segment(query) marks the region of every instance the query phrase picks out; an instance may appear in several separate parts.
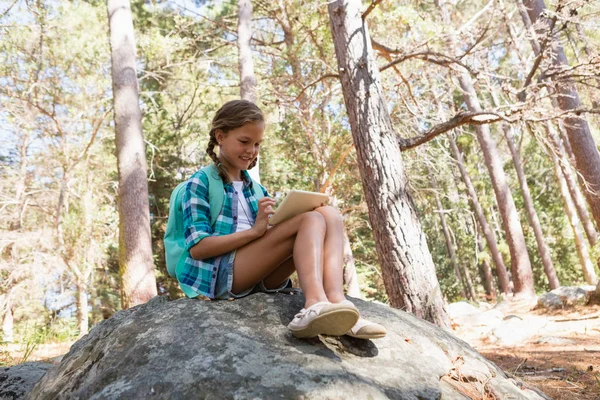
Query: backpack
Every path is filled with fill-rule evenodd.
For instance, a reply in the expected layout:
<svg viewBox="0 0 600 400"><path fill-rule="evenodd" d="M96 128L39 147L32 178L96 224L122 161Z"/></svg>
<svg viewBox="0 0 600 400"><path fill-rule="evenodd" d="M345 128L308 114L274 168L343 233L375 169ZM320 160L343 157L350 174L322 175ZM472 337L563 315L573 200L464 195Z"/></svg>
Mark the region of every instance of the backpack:
<svg viewBox="0 0 600 400"><path fill-rule="evenodd" d="M183 264L189 254L186 248L183 218L183 198L186 186L188 182L187 180L180 183L171 193L169 207L169 213L166 231L164 237L165 258L168 274L172 277L176 277L176 272L178 265ZM225 194L223 182L214 163L201 169L208 176L208 199L210 206L210 222L212 227L214 227L223 206ZM259 184L253 181L253 192L257 200L263 198L264 194Z"/></svg>

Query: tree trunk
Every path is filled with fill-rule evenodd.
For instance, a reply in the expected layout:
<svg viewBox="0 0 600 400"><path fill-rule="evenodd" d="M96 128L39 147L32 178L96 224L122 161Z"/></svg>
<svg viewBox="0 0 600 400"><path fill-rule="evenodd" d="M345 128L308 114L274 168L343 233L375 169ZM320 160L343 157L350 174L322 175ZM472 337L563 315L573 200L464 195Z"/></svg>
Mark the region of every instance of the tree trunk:
<svg viewBox="0 0 600 400"><path fill-rule="evenodd" d="M443 209L443 206L438 191L437 182L428 164L426 167L429 179L433 186L432 190L436 201L437 212L439 215L446 246L452 267L458 280L462 297L466 299L474 299L474 296L471 296L471 292L467 290L467 284L458 264L453 242L447 224Z"/></svg>
<svg viewBox="0 0 600 400"><path fill-rule="evenodd" d="M139 106L138 85L136 69L136 53L131 12L129 0L108 0L107 4L108 12L112 66L113 95L119 182L118 200L119 212L119 261L121 281L121 299L123 310L145 302L157 294L152 253L147 180L147 171L141 122L141 112Z"/></svg>
<svg viewBox="0 0 600 400"><path fill-rule="evenodd" d="M406 190L407 183L401 154L383 95L376 64L366 24L361 17L361 0L338 0L329 3L328 8L344 98L354 141L362 183L365 193L378 254L383 274L385 287L392 306L403 309L443 327L449 327L449 320L445 312L443 299L427 243L411 199Z"/></svg>
<svg viewBox="0 0 600 400"><path fill-rule="evenodd" d="M574 23L579 41L583 44L583 48L585 53L590 61L592 60L593 56L591 52L589 47L590 47L584 32L582 24L578 23ZM592 96L592 105L594 109L600 108L600 102L597 96ZM600 79L595 77L596 88L600 87ZM591 90L596 90L595 88Z"/></svg>
<svg viewBox="0 0 600 400"><path fill-rule="evenodd" d="M597 227L600 227L600 154L593 139L586 119L578 115L570 115L564 119L565 126L570 144L573 150L576 167L586 182L584 189L585 194ZM546 8L543 0L522 0L531 24L535 25L538 36L546 35L551 25L550 21L544 11ZM561 110L568 111L579 109L581 105L577 90L573 82L563 81L556 83L557 102ZM549 47L552 65L557 69L562 69L569 66L562 46L556 35L552 33L551 40ZM523 18L527 27L529 21Z"/></svg>
<svg viewBox="0 0 600 400"><path fill-rule="evenodd" d="M476 135L481 147L484 158L496 196L499 211L511 255L511 267L515 296L528 297L535 297L532 270L524 236L519 217L503 168L496 144L491 135L488 125L475 126ZM473 112L480 112L481 108L470 77L466 72L459 76L459 83L463 91L463 96L469 110Z"/></svg>
<svg viewBox="0 0 600 400"><path fill-rule="evenodd" d="M453 138L449 135L450 148L461 174L462 179L465 184L471 203L474 212L478 222L483 232L493 261L496 267L500 289L503 294L508 295L510 292L510 282L506 268L500 252L498 248L496 237L485 216L483 209L480 204L477 194L465 167L462 155L459 150Z"/></svg>
<svg viewBox="0 0 600 400"><path fill-rule="evenodd" d="M492 272L488 259L484 256L480 262L481 268L483 272L483 282L487 300L491 301L496 299L497 294L494 282L494 278ZM478 229L476 235L477 244L479 252L484 252L485 248L481 234L481 233Z"/></svg>
<svg viewBox="0 0 600 400"><path fill-rule="evenodd" d="M28 150L31 143L29 131L25 130L20 133L18 145L19 155L19 170L18 179L15 186L15 201L16 205L10 225L10 230L17 230L21 229L22 225L24 210L26 206L25 203L25 193L27 185L28 155Z"/></svg>
<svg viewBox="0 0 600 400"><path fill-rule="evenodd" d="M257 99L256 92L256 80L254 70L251 48L250 44L252 35L251 21L252 17L252 5L250 0L238 0L238 38L237 42L238 50L238 57L240 80L240 86L241 98L256 103Z"/></svg>
<svg viewBox="0 0 600 400"><path fill-rule="evenodd" d="M10 302L6 305L6 309L3 318L2 327L2 331L3 335L1 340L8 343L12 343L14 340L14 322L12 308Z"/></svg>
<svg viewBox="0 0 600 400"><path fill-rule="evenodd" d="M476 297L475 287L472 280L471 275L466 264L462 264L463 273L465 280L467 290L470 296L471 300L476 301L477 295Z"/></svg>
<svg viewBox="0 0 600 400"><path fill-rule="evenodd" d="M78 282L76 286L77 286L77 315L79 330L79 338L87 334L89 329L89 317L88 313L89 307L87 295L87 285L84 283Z"/></svg>
<svg viewBox="0 0 600 400"><path fill-rule="evenodd" d="M584 274L584 278L588 284L595 284L597 279L595 274L594 267L590 259L589 249L583 236L579 219L564 176L560 167L560 161L556 155L551 151L555 174L557 178L564 204L566 213L574 233L574 239L576 248Z"/></svg>
<svg viewBox="0 0 600 400"><path fill-rule="evenodd" d="M512 127L505 123L502 127L511 153L522 193L526 212L530 224L533 230L545 273L548 279L549 285L551 289L555 289L560 286L550 254L550 250L545 241L540 221L534 206L533 202L523 167L520 154L515 145L512 131Z"/></svg>
<svg viewBox="0 0 600 400"><path fill-rule="evenodd" d="M361 298L361 295L355 263L349 239L345 229L344 230L343 244L344 246L343 254L344 268L344 282L346 286L347 294L352 297L357 298Z"/></svg>
<svg viewBox="0 0 600 400"><path fill-rule="evenodd" d="M255 76L251 48L251 44L252 30L251 26L252 14L252 5L250 0L238 0L238 38L237 42L238 50L238 60L240 79L240 90L241 98L255 103L257 102L256 89L257 84ZM255 181L260 182L259 162L258 160L256 166L248 171L250 175Z"/></svg>
<svg viewBox="0 0 600 400"><path fill-rule="evenodd" d="M550 139L555 147L561 163L561 167L580 219L589 242L592 247L598 242L598 234L588 211L585 199L577 183L577 178L571 169L569 164L575 165L575 161L571 146L565 133L565 129L559 126L558 132L561 134L559 138L552 124L548 121L547 124Z"/></svg>

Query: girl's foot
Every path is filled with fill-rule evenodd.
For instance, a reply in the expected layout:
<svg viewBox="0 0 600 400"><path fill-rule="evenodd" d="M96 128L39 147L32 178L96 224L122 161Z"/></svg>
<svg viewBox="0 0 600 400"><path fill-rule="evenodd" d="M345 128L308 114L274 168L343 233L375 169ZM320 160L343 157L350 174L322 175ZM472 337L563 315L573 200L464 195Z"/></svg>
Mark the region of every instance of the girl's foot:
<svg viewBox="0 0 600 400"><path fill-rule="evenodd" d="M365 319L363 318L359 318L355 325L345 334L354 338L367 339L372 339L381 338L385 336L387 332L386 328L381 325ZM353 303L349 300L345 300L337 304L344 304L355 307Z"/></svg>
<svg viewBox="0 0 600 400"><path fill-rule="evenodd" d="M367 320L363 318L359 318L355 325L345 334L355 338L366 339L370 339L383 338L387 332L386 328L381 325Z"/></svg>
<svg viewBox="0 0 600 400"><path fill-rule="evenodd" d="M292 332L293 335L299 338L306 338L315 337L321 334L336 336L340 336L345 334L355 325L359 318L359 313L355 306L341 303L335 304L328 302L320 302L300 311L290 323L288 327Z"/></svg>

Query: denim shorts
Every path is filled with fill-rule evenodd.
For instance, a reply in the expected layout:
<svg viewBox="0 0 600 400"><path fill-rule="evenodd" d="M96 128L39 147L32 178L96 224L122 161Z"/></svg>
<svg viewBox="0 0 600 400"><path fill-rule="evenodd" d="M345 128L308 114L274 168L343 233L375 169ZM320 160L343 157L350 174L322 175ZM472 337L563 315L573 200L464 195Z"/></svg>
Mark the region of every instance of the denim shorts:
<svg viewBox="0 0 600 400"><path fill-rule="evenodd" d="M218 270L214 293L214 299L235 299L244 297L252 293L260 292L271 293L276 293L286 288L291 287L291 281L289 278L278 287L273 289L267 289L262 281L250 288L238 294L232 293L233 275L233 265L235 258L235 249L233 252L223 257Z"/></svg>

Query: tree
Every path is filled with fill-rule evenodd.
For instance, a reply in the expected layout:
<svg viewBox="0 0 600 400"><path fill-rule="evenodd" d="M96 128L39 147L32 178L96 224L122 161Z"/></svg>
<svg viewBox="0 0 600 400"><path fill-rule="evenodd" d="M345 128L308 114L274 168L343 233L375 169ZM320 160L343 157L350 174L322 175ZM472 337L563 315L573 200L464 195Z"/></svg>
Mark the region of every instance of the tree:
<svg viewBox="0 0 600 400"><path fill-rule="evenodd" d="M152 256L146 164L144 145L141 126L141 112L139 106L138 86L136 68L136 57L132 18L129 0L108 0L107 4L111 51L114 112L119 181L118 203L119 207L119 259L122 290L122 305L124 309L146 302L157 294L153 260Z"/></svg>
<svg viewBox="0 0 600 400"><path fill-rule="evenodd" d="M525 210L530 224L533 229L537 245L542 261L545 273L548 279L549 285L551 289L556 289L560 286L550 254L550 250L544 238L540 221L534 206L533 201L523 166L521 156L514 142L513 127L503 123L502 126L513 160L525 206Z"/></svg>
<svg viewBox="0 0 600 400"><path fill-rule="evenodd" d="M474 213L484 235L493 261L495 265L501 292L507 296L510 292L510 283L508 274L501 254L498 248L496 236L493 229L490 226L487 219L464 163L463 157L453 137L449 136L450 149L459 169L462 179L465 184Z"/></svg>
<svg viewBox="0 0 600 400"><path fill-rule="evenodd" d="M430 166L426 164L427 174L433 186L432 189L435 199L436 205L436 211L439 215L441 225L447 250L450 257L450 261L455 273L461 287L461 295L466 299L475 300L476 296L470 279L466 280L466 273L464 277L458 264L456 253L448 225L445 217L442 203L440 197L437 181L432 171Z"/></svg>
<svg viewBox="0 0 600 400"><path fill-rule="evenodd" d="M572 79L568 77L554 81L558 107L568 115L564 118L564 124L570 144L573 150L577 170L585 180L585 186L584 191L597 227L600 227L600 154L592 137L589 126L585 118L578 113L581 108L579 95ZM551 76L564 69L570 67L563 48L554 31L557 17L549 17L543 0L520 0L527 11L521 13L526 28L533 23L537 36L538 46L531 43L537 58L541 60L543 57L547 56L553 68L544 75Z"/></svg>
<svg viewBox="0 0 600 400"><path fill-rule="evenodd" d="M496 196L498 206L511 255L511 268L514 287L514 294L518 296L533 297L535 293L533 282L533 275L524 236L515 204L502 165L495 142L487 125L475 126L477 138L483 153L486 165L490 175ZM463 92L463 96L469 110L473 112L482 111L470 76L464 71L458 79Z"/></svg>
<svg viewBox="0 0 600 400"><path fill-rule="evenodd" d="M238 0L238 51L240 82L240 90L241 98L256 103L257 99L256 79L254 72L254 67L250 43L252 35L251 23L252 15L252 5L250 0ZM249 171L250 175L255 181L260 182L260 177L259 160L257 159L256 166Z"/></svg>
<svg viewBox="0 0 600 400"><path fill-rule="evenodd" d="M448 321L430 253L411 199L406 190L406 178L401 154L386 106L379 77L379 71L375 62L366 23L361 16L361 2L357 0L340 0L329 3L328 8L344 98L357 154L361 176L387 292L392 306L400 308L442 326L448 326Z"/></svg>

